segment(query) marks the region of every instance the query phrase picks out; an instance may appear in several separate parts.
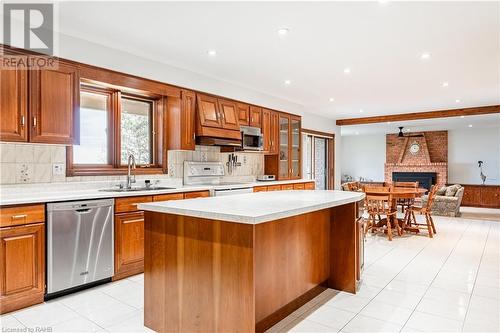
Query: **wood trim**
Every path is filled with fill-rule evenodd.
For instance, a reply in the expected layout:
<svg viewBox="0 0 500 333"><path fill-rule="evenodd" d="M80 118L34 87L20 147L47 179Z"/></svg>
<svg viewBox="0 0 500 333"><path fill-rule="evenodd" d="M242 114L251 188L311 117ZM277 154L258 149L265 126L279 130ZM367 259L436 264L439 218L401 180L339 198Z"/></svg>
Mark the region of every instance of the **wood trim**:
<svg viewBox="0 0 500 333"><path fill-rule="evenodd" d="M402 114L398 114L383 116L379 116L356 118L340 119L336 121L336 125L340 126L353 125L366 124L379 123L391 121L392 122L427 119L442 118L464 116L480 115L489 114L500 113L500 105L491 105L489 106L483 106L466 108L442 110L422 112L417 112Z"/></svg>
<svg viewBox="0 0 500 333"><path fill-rule="evenodd" d="M308 129L302 128L302 133L309 134L314 136L318 136L323 137L334 139L335 138L335 134L333 133L331 133L319 131Z"/></svg>
<svg viewBox="0 0 500 333"><path fill-rule="evenodd" d="M335 138L333 137L334 138L327 139L327 147L328 153L327 151L328 165L328 172L327 189L330 190L334 190L335 188Z"/></svg>

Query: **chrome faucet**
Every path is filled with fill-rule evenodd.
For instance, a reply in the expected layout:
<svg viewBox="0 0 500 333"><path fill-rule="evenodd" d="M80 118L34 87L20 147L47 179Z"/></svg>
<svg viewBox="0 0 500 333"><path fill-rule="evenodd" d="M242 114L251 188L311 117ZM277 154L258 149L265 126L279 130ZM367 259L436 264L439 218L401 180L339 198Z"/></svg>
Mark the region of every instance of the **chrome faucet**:
<svg viewBox="0 0 500 333"><path fill-rule="evenodd" d="M133 180L131 177L131 171L132 167L135 171L136 168L136 165L135 158L133 154L129 154L128 159L128 166L127 179L126 188L129 189L132 187L132 183L136 183L135 174L133 174Z"/></svg>

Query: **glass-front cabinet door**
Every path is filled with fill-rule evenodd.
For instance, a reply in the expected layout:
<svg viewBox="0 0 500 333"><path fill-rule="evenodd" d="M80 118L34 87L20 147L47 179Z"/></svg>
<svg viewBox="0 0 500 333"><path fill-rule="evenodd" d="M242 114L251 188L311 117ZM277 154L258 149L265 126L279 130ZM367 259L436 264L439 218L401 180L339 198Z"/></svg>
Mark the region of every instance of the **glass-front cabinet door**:
<svg viewBox="0 0 500 333"><path fill-rule="evenodd" d="M289 157L289 142L290 122L290 118L286 115L280 115L279 118L279 175L279 179L288 179L289 177L290 160Z"/></svg>
<svg viewBox="0 0 500 333"><path fill-rule="evenodd" d="M291 119L291 124L290 141L291 146L290 153L291 157L290 162L291 160L290 169L290 178L300 178L301 165L300 164L300 151L301 133L300 129L301 127L301 123L300 119L292 116Z"/></svg>

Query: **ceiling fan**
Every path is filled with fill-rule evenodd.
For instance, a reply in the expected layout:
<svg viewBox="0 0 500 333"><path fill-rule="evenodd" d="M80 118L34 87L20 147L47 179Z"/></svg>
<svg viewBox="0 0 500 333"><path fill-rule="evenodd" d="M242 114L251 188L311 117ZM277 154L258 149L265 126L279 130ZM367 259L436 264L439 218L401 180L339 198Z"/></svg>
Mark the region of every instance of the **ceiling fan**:
<svg viewBox="0 0 500 333"><path fill-rule="evenodd" d="M421 134L405 134L403 133L403 129L404 127L402 126L397 128L399 128L398 138L399 136L400 138L407 137L422 137L425 135Z"/></svg>

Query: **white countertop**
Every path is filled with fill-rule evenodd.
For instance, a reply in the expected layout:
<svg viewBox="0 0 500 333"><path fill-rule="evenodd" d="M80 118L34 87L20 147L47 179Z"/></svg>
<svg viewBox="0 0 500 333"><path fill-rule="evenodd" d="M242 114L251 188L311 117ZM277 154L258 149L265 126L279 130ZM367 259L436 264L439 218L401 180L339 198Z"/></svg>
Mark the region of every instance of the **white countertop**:
<svg viewBox="0 0 500 333"><path fill-rule="evenodd" d="M261 192L218 197L199 198L177 201L169 201L139 204L138 208L142 210L218 220L240 223L257 224L324 209L359 201L364 198L364 193L340 191L306 190L295 190L291 191Z"/></svg>
<svg viewBox="0 0 500 333"><path fill-rule="evenodd" d="M171 189L122 192L114 192L100 191L100 189L113 187L111 182L64 183L42 184L35 184L15 186L4 186L0 195L0 206L5 205L11 205L54 202L80 200L125 197L152 195L209 190L221 188L232 188L244 185L250 187L292 183L305 182L309 182L313 180L300 179L300 180L262 182L258 181L246 182L241 182L241 184L225 185L210 185L184 186L178 183L174 183L160 184L160 186L175 187Z"/></svg>

